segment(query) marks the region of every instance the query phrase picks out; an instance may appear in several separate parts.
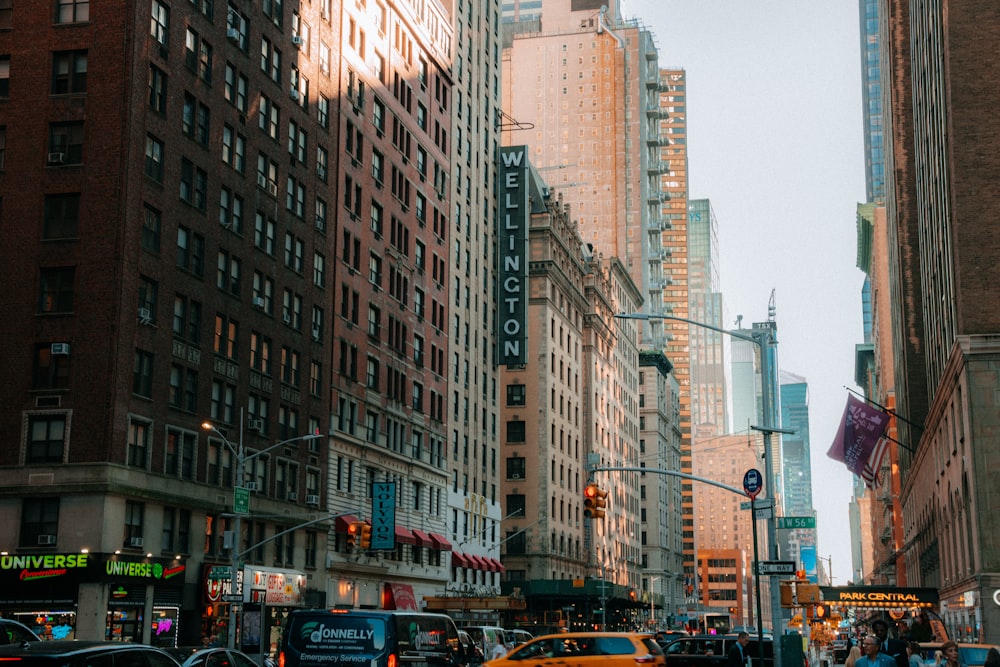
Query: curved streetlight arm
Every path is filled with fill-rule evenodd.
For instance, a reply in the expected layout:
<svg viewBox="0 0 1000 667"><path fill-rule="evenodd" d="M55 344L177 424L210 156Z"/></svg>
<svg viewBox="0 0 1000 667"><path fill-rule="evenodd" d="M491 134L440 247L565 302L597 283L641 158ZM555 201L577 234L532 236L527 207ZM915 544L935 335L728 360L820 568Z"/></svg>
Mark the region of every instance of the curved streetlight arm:
<svg viewBox="0 0 1000 667"><path fill-rule="evenodd" d="M755 336L726 329L709 324L671 315L663 315L643 313L621 313L613 315L615 319L648 321L657 320L667 320L683 322L692 325L729 335L736 338L752 342L761 345L761 341ZM768 331L768 338L771 338Z"/></svg>
<svg viewBox="0 0 1000 667"><path fill-rule="evenodd" d="M249 461L272 450L281 446L302 440L309 440L318 439L324 437L322 434L311 434L307 435L299 436L277 442L263 449L244 456L244 462Z"/></svg>

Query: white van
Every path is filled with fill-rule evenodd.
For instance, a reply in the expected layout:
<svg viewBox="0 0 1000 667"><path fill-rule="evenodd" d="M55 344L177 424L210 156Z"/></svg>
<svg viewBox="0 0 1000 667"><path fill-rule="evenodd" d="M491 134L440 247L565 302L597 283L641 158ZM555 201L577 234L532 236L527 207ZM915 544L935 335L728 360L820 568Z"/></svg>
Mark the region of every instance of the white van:
<svg viewBox="0 0 1000 667"><path fill-rule="evenodd" d="M507 637L504 629L493 626L469 626L463 628L472 638L481 649L483 653L483 660L488 661L494 659L500 655L497 646L501 647L505 656L507 649Z"/></svg>

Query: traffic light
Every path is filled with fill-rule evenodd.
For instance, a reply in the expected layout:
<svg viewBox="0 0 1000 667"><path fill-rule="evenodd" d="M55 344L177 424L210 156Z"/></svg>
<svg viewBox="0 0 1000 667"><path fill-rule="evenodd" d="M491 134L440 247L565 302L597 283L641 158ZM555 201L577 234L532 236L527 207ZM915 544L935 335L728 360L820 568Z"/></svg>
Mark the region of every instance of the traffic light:
<svg viewBox="0 0 1000 667"><path fill-rule="evenodd" d="M362 549L369 549L371 545L371 541L372 529L370 525L366 523L360 523L360 545Z"/></svg>
<svg viewBox="0 0 1000 667"><path fill-rule="evenodd" d="M799 605L816 604L822 602L818 584L799 582L796 587L797 595L797 601Z"/></svg>
<svg viewBox="0 0 1000 667"><path fill-rule="evenodd" d="M586 487L584 493L584 516L588 518L597 519L603 519L605 514L607 491L600 489L596 483L589 483Z"/></svg>
<svg viewBox="0 0 1000 667"><path fill-rule="evenodd" d="M362 522L353 522L349 524L347 534L347 547L350 549L356 548L359 538L362 534L363 529L362 527L366 525Z"/></svg>
<svg viewBox="0 0 1000 667"><path fill-rule="evenodd" d="M790 580L784 580L779 582L780 588L780 602L782 607L789 608L795 606L794 582Z"/></svg>

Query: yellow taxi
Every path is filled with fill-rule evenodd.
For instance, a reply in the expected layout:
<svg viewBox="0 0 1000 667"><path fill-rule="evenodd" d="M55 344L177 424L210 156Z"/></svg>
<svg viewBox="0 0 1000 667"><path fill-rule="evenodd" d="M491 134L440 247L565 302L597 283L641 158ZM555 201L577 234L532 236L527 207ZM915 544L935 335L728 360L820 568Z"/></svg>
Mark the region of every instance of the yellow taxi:
<svg viewBox="0 0 1000 667"><path fill-rule="evenodd" d="M574 632L541 636L519 646L503 657L484 663L490 667L577 667L634 667L638 665L645 667L665 667L665 658L659 645L652 634L619 632Z"/></svg>

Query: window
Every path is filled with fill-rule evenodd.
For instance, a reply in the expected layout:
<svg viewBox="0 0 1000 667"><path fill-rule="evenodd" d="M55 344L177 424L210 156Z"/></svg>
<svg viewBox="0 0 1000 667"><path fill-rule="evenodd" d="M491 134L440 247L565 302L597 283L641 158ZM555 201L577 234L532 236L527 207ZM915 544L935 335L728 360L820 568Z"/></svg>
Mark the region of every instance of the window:
<svg viewBox="0 0 1000 667"><path fill-rule="evenodd" d="M190 532L191 514L190 510L170 507L164 507L161 534L161 550L166 554L190 553Z"/></svg>
<svg viewBox="0 0 1000 667"><path fill-rule="evenodd" d="M211 44L201 38L199 34L189 27L186 31L185 44L185 66L206 83L211 83L211 77L213 50Z"/></svg>
<svg viewBox="0 0 1000 667"><path fill-rule="evenodd" d="M139 502L131 501L126 501L125 524L125 533L123 546L127 548L142 548L142 544L144 517L144 504Z"/></svg>
<svg viewBox="0 0 1000 667"><path fill-rule="evenodd" d="M274 82L280 85L281 81L281 51L272 45L271 41L266 37L262 37L261 50L261 58L260 63L261 71L268 75Z"/></svg>
<svg viewBox="0 0 1000 667"><path fill-rule="evenodd" d="M381 289L382 269L382 259L373 253L370 256L369 279L370 283L378 289Z"/></svg>
<svg viewBox="0 0 1000 667"><path fill-rule="evenodd" d="M163 182L164 169L163 165L164 153L164 145L162 141L151 135L147 135L146 141L144 173L148 176L159 183Z"/></svg>
<svg viewBox="0 0 1000 667"><path fill-rule="evenodd" d="M10 65L10 55L0 55L0 98L5 98L9 97Z"/></svg>
<svg viewBox="0 0 1000 667"><path fill-rule="evenodd" d="M525 506L525 496L521 494L508 494L506 498L506 509L508 517L524 517L526 509Z"/></svg>
<svg viewBox="0 0 1000 667"><path fill-rule="evenodd" d="M285 237L284 258L284 262L286 267L300 274L303 272L304 260L303 256L304 252L304 241L287 232Z"/></svg>
<svg viewBox="0 0 1000 667"><path fill-rule="evenodd" d="M165 55L168 44L169 24L169 4L162 0L152 0L151 27L151 34L156 41L160 44L161 50L161 54ZM59 0L61 2L68 0Z"/></svg>
<svg viewBox="0 0 1000 667"><path fill-rule="evenodd" d="M177 364L173 364L170 371L168 402L170 406L192 413L197 412L197 402L198 374L196 370Z"/></svg>
<svg viewBox="0 0 1000 667"><path fill-rule="evenodd" d="M231 3L228 7L227 22L227 39L238 46L240 50L247 52L249 48L248 27L248 19L236 8Z"/></svg>
<svg viewBox="0 0 1000 667"><path fill-rule="evenodd" d="M217 267L217 288L239 297L241 284L241 260L223 249L218 252Z"/></svg>
<svg viewBox="0 0 1000 667"><path fill-rule="evenodd" d="M322 397L323 388L322 364L318 361L311 361L310 366L309 388L310 394L316 397Z"/></svg>
<svg viewBox="0 0 1000 667"><path fill-rule="evenodd" d="M523 479L525 476L525 458L521 457L507 457L507 479Z"/></svg>
<svg viewBox="0 0 1000 667"><path fill-rule="evenodd" d="M317 108L317 119L321 127L329 129L329 119L330 99L324 95L320 95L318 99Z"/></svg>
<svg viewBox="0 0 1000 667"><path fill-rule="evenodd" d="M313 279L314 285L321 288L325 288L325 257L318 252L314 251L313 270Z"/></svg>
<svg viewBox="0 0 1000 667"><path fill-rule="evenodd" d="M210 110L189 93L185 93L182 114L182 133L187 137L206 147L208 146L208 141L210 118Z"/></svg>
<svg viewBox="0 0 1000 667"><path fill-rule="evenodd" d="M280 367L281 381L292 386L298 387L300 383L300 371L299 366L300 360L300 356L299 352L287 346L283 346L281 352Z"/></svg>
<svg viewBox="0 0 1000 667"><path fill-rule="evenodd" d="M66 416L62 414L40 414L28 416L28 438L25 461L26 464L43 463L62 463L64 458L64 441L66 426Z"/></svg>
<svg viewBox="0 0 1000 667"><path fill-rule="evenodd" d="M262 335L256 331L251 331L250 348L250 360L251 368L265 375L270 376L271 372L271 361L270 357L271 343L270 338Z"/></svg>
<svg viewBox="0 0 1000 667"><path fill-rule="evenodd" d="M506 442L513 443L524 443L526 440L526 425L524 421L516 420L507 421L507 435Z"/></svg>
<svg viewBox="0 0 1000 667"><path fill-rule="evenodd" d="M87 89L87 50L76 50L74 51L62 51L53 53L53 64L51 94L74 94L85 93Z"/></svg>
<svg viewBox="0 0 1000 667"><path fill-rule="evenodd" d="M26 548L36 548L40 545L48 545L55 540L58 530L58 525L60 502L58 498L29 498L22 501L20 536L19 546Z"/></svg>
<svg viewBox="0 0 1000 667"><path fill-rule="evenodd" d="M197 439L197 434L190 432L168 427L166 437L164 460L164 470L165 474L187 480L193 480L195 467L195 447Z"/></svg>
<svg viewBox="0 0 1000 667"><path fill-rule="evenodd" d="M273 314L274 282L272 278L259 271L255 271L254 274L252 288L252 302L255 308L259 308L269 315Z"/></svg>
<svg viewBox="0 0 1000 667"><path fill-rule="evenodd" d="M192 205L200 211L205 211L207 200L207 173L186 158L182 158L179 195L182 200Z"/></svg>
<svg viewBox="0 0 1000 667"><path fill-rule="evenodd" d="M227 62L225 72L225 85L224 94L226 101L238 109L241 113L246 114L248 107L248 89L249 83L247 77L237 71L234 65Z"/></svg>
<svg viewBox="0 0 1000 667"><path fill-rule="evenodd" d="M204 237L199 234L192 232L188 227L180 226L178 229L176 266L199 277L204 276Z"/></svg>
<svg viewBox="0 0 1000 667"><path fill-rule="evenodd" d="M55 22L59 24L85 22L89 20L89 0L57 0L56 9L56 18ZM154 10L158 3L154 2Z"/></svg>
<svg viewBox="0 0 1000 667"><path fill-rule="evenodd" d="M275 222L268 218L258 210L255 215L255 246L270 256L274 256L275 252Z"/></svg>
<svg viewBox="0 0 1000 667"><path fill-rule="evenodd" d="M243 231L243 218L244 202L241 196L235 194L227 187L222 186L220 190L219 221L223 227L232 231L237 234L242 235Z"/></svg>
<svg viewBox="0 0 1000 667"><path fill-rule="evenodd" d="M148 101L150 109L161 114L165 114L166 110L167 94L167 85L168 77L166 73L154 65L150 65L149 80L149 99Z"/></svg>
<svg viewBox="0 0 1000 667"><path fill-rule="evenodd" d="M6 142L6 126L0 126L0 170L4 170L5 166Z"/></svg>
<svg viewBox="0 0 1000 667"><path fill-rule="evenodd" d="M190 299L184 295L176 294L174 302L172 329L174 336L187 340L196 345L200 344L202 308L201 303Z"/></svg>
<svg viewBox="0 0 1000 667"><path fill-rule="evenodd" d="M74 238L78 237L79 206L80 196L77 192L69 194L45 195L44 205L43 238L48 240Z"/></svg>
<svg viewBox="0 0 1000 667"><path fill-rule="evenodd" d="M378 185L381 186L384 180L384 157L378 150L372 150L372 175Z"/></svg>
<svg viewBox="0 0 1000 667"><path fill-rule="evenodd" d="M160 248L160 240L162 216L160 211L146 204L144 207L144 212L142 225L141 244L144 249L154 252L159 252Z"/></svg>
<svg viewBox="0 0 1000 667"><path fill-rule="evenodd" d="M126 464L131 467L147 469L151 441L150 443L151 434L150 423L142 420L130 419L128 426L127 459Z"/></svg>
<svg viewBox="0 0 1000 667"><path fill-rule="evenodd" d="M506 389L507 395L506 406L524 406L526 398L525 389L525 385L521 384L517 384L515 385L508 385Z"/></svg>
<svg viewBox="0 0 1000 667"><path fill-rule="evenodd" d="M316 169L317 177L323 182L327 182L328 172L328 152L323 146L317 146L316 159Z"/></svg>
<svg viewBox="0 0 1000 667"><path fill-rule="evenodd" d="M140 349L136 349L135 354L133 376L133 394L147 398L152 398L152 389L153 367L154 357L153 353Z"/></svg>
<svg viewBox="0 0 1000 667"><path fill-rule="evenodd" d="M213 351L217 354L231 360L236 360L238 352L239 324L225 315L217 314L215 321L214 344Z"/></svg>
<svg viewBox="0 0 1000 667"><path fill-rule="evenodd" d="M40 269L39 313L58 313L71 312L73 308L73 284L75 271L74 267L49 267Z"/></svg>
<svg viewBox="0 0 1000 667"><path fill-rule="evenodd" d="M84 122L67 122L51 123L49 127L49 153L52 154L49 163L57 162L61 164L82 164L83 158Z"/></svg>

